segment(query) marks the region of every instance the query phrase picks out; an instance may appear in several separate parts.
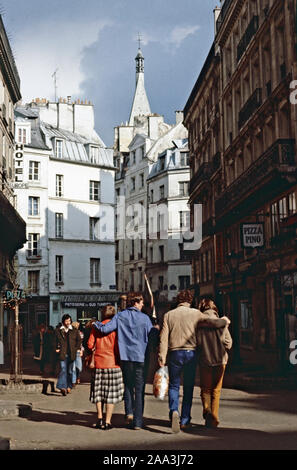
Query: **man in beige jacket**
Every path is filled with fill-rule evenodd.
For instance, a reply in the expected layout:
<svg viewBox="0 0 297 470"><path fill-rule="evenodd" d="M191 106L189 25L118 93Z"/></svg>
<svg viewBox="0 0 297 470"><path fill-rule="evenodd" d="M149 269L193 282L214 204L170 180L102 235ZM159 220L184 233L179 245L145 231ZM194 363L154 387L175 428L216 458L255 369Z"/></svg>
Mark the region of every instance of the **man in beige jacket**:
<svg viewBox="0 0 297 470"><path fill-rule="evenodd" d="M225 327L231 321L226 317L212 319L201 313L200 310L190 308L193 299L193 295L190 290L180 291L177 297L178 307L164 314L163 325L160 336L159 357L159 363L160 367L164 366L167 361L169 374L169 390L168 394L169 402L169 418L171 422L172 431L176 433L181 429L186 429L190 424L191 418L190 414L191 410L194 385L197 360L197 326L201 326L219 328ZM184 380L182 409L180 419L178 414L179 402L179 398L180 378L183 371Z"/></svg>

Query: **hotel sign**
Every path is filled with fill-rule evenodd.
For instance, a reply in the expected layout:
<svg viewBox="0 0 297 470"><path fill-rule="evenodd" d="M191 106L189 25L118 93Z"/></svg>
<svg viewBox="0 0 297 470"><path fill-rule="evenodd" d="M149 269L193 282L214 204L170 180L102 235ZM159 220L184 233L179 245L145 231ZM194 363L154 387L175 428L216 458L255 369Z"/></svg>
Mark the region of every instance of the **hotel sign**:
<svg viewBox="0 0 297 470"><path fill-rule="evenodd" d="M250 248L263 247L264 245L264 224L262 223L245 223L241 224L241 236L242 244L243 248Z"/></svg>

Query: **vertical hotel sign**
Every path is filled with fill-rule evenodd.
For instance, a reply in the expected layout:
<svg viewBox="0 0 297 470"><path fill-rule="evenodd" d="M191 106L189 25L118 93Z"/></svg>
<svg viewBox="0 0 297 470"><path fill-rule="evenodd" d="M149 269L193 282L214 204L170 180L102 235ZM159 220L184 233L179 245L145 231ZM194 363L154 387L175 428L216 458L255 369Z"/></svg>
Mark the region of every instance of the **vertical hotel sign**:
<svg viewBox="0 0 297 470"><path fill-rule="evenodd" d="M16 143L15 146L15 155L14 153L15 159L15 182L23 182L23 144ZM17 185L18 184L14 185L17 186Z"/></svg>

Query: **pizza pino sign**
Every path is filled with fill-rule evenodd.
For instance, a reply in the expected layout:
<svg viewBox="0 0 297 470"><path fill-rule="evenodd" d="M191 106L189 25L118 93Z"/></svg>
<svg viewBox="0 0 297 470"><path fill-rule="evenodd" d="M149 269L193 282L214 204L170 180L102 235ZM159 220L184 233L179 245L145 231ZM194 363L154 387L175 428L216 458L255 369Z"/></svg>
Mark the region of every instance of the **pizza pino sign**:
<svg viewBox="0 0 297 470"><path fill-rule="evenodd" d="M243 223L245 224L241 224L241 232L242 244L243 248L250 248L263 247L264 245L264 224L262 223Z"/></svg>

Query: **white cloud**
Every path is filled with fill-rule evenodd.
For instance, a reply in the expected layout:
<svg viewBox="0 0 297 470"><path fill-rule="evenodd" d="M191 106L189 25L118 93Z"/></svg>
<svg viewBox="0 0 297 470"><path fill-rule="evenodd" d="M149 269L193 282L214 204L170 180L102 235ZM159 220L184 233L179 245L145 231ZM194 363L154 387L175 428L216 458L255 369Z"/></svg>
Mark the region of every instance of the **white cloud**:
<svg viewBox="0 0 297 470"><path fill-rule="evenodd" d="M196 32L200 27L199 25L195 25L191 26L189 25L187 26L177 26L172 30L170 35L168 39L168 42L174 44L178 47L179 47L184 40L190 35L195 34Z"/></svg>
<svg viewBox="0 0 297 470"><path fill-rule="evenodd" d="M74 95L79 93L79 84L85 78L80 69L80 63L84 49L94 43L98 38L99 33L104 27L113 24L109 19L101 22L67 22L64 19L56 22L38 23L35 28L21 32L21 36L15 38L15 44L14 48L18 70L21 78L21 91L24 103L32 100L32 98L43 97L54 100L54 80L52 76L57 68L57 91L58 97L65 97L69 95ZM80 96L86 98L91 99L91 97Z"/></svg>

